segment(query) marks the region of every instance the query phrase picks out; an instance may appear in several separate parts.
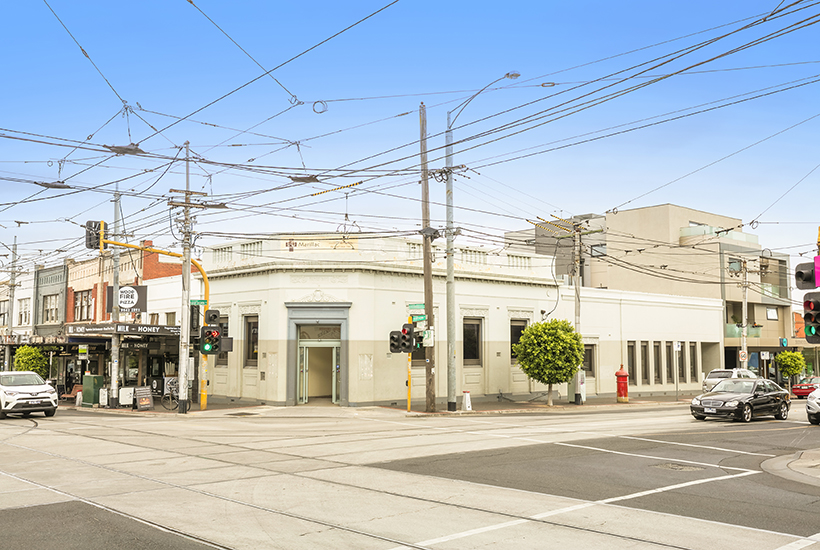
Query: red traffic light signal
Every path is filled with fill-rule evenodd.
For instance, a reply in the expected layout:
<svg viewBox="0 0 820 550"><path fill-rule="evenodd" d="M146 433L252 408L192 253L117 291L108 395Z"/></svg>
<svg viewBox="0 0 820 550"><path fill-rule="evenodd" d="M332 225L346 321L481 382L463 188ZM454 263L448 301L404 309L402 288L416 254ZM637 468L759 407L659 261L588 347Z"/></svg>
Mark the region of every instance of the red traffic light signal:
<svg viewBox="0 0 820 550"><path fill-rule="evenodd" d="M806 339L808 343L820 343L820 292L807 293L804 298L804 316L805 328L804 328Z"/></svg>
<svg viewBox="0 0 820 550"><path fill-rule="evenodd" d="M413 349L414 339L414 324L404 324L401 331L400 344L401 352L408 353L412 353Z"/></svg>

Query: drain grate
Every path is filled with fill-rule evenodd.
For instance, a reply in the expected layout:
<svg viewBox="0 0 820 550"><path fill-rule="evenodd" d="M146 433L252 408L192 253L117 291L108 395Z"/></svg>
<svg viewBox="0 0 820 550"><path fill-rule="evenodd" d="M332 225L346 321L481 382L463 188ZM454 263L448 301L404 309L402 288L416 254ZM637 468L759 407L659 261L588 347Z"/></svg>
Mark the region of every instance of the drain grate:
<svg viewBox="0 0 820 550"><path fill-rule="evenodd" d="M258 413L242 412L239 412L235 413L227 413L226 416L236 416L240 417L251 416L257 416L260 414Z"/></svg>
<svg viewBox="0 0 820 550"><path fill-rule="evenodd" d="M660 464L652 466L656 468L678 471L701 471L705 469L704 467L694 466L675 463L667 463L663 464Z"/></svg>

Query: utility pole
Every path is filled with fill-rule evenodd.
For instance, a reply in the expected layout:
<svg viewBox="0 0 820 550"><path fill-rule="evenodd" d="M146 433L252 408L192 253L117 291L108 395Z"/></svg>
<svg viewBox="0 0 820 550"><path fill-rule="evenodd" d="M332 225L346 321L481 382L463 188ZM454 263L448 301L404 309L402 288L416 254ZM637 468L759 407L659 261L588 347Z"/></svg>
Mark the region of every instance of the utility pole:
<svg viewBox="0 0 820 550"><path fill-rule="evenodd" d="M747 269L747 260L743 259L741 262L742 272L742 281L741 285L742 289L742 316L741 339L741 354L744 358L741 362L741 368L746 369L748 368L747 336L748 318L748 303L747 294L748 290Z"/></svg>
<svg viewBox="0 0 820 550"><path fill-rule="evenodd" d="M112 343L110 377L110 389L109 404L110 408L116 408L119 406L118 397L118 386L120 347L121 338L116 328L116 324L120 321L119 292L120 260L120 254L118 249L112 249L113 272L112 291L112 312L111 319L115 327L112 337ZM113 240L120 241L120 196L117 183L114 195L114 221Z"/></svg>
<svg viewBox="0 0 820 550"><path fill-rule="evenodd" d="M447 112L447 128L445 136L446 144L446 161L445 165L446 175L446 296L447 360L447 411L457 411L456 392L456 327L454 265L454 234L453 211L453 179L452 170L453 140L452 131L451 112Z"/></svg>
<svg viewBox="0 0 820 550"><path fill-rule="evenodd" d="M191 239L191 222L189 202L190 195L189 164L189 141L185 141L186 180L183 237L182 291L181 326L179 358L178 383L179 414L186 414L188 406L188 373L190 333L190 303Z"/></svg>
<svg viewBox="0 0 820 550"><path fill-rule="evenodd" d="M423 101L420 106L420 145L422 182L422 218L424 290L425 313L430 334L434 334L434 310L433 306L431 242L433 232L430 227L427 143L427 131L426 108ZM426 412L436 412L435 391L435 347L425 345L426 399Z"/></svg>
<svg viewBox="0 0 820 550"><path fill-rule="evenodd" d="M581 278L580 274L581 268L581 229L580 224L573 224L575 236L574 273L573 281L575 293L575 330L580 336L581 332ZM574 384L575 390L574 401L576 405L581 405L580 380L580 369L576 372Z"/></svg>
<svg viewBox="0 0 820 550"><path fill-rule="evenodd" d="M15 297L16 275L17 245L17 238L15 235L12 249L11 270L9 284L9 297L7 310L8 316L8 320L7 324L10 340L7 339L5 347L5 365L4 369L8 371L12 370L11 365L11 346L14 339L13 325L14 319L14 303Z"/></svg>

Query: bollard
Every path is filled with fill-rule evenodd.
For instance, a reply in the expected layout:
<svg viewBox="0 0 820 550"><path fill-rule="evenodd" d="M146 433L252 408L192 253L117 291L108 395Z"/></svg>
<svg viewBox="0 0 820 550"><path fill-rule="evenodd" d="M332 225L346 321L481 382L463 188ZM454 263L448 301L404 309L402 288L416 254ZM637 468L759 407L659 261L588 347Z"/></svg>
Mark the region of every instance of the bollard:
<svg viewBox="0 0 820 550"><path fill-rule="evenodd" d="M628 373L624 369L622 364L621 367L615 374L617 379L617 403L628 403Z"/></svg>
<svg viewBox="0 0 820 550"><path fill-rule="evenodd" d="M462 411L472 411L470 395L470 391L464 390L463 392Z"/></svg>

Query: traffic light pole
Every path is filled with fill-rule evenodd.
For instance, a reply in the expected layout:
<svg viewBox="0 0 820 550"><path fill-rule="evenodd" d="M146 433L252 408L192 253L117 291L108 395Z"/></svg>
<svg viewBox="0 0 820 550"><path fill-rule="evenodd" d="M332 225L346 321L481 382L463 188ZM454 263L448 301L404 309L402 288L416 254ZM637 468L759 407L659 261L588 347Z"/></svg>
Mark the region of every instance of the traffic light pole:
<svg viewBox="0 0 820 550"><path fill-rule="evenodd" d="M186 190L184 213L183 244L182 286L181 329L179 355L178 384L179 414L186 414L188 406L188 373L190 338L190 296L191 244L191 225L190 208L187 204L189 200L190 181L189 176L189 142L185 141L186 159L186 174L185 178Z"/></svg>
<svg viewBox="0 0 820 550"><path fill-rule="evenodd" d="M11 359L10 353L12 344L14 340L13 324L14 318L14 303L15 297L16 275L17 247L17 238L15 235L11 253L12 253L10 279L9 280L9 287L7 315L7 333L12 340L6 342L5 349L5 355L4 370L8 371L12 370Z"/></svg>

